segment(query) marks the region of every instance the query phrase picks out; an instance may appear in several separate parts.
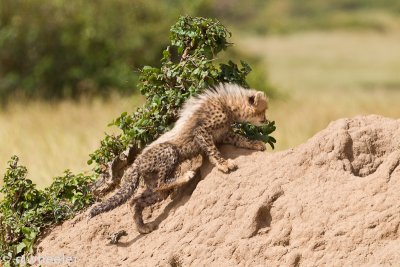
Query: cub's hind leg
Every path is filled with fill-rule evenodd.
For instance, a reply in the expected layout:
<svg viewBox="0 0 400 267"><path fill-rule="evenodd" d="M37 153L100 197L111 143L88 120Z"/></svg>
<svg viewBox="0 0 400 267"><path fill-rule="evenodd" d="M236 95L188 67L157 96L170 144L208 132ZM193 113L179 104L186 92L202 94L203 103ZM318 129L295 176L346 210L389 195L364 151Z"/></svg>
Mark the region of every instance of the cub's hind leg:
<svg viewBox="0 0 400 267"><path fill-rule="evenodd" d="M144 223L143 218L143 210L147 207L156 204L156 203L166 199L170 194L172 189L174 189L184 184L195 176L196 171L202 166L203 158L200 154L196 156L185 162L180 164L178 169L176 169L173 178L182 173L184 174L177 177L179 178L168 179L164 174L168 170L161 170L161 174L159 174L160 179L165 178L161 184L161 187L154 187L154 184L148 184L149 187L142 193L139 197L132 199L131 204L134 210L134 220L136 224L138 231L143 234L149 233L156 229L157 225L157 222Z"/></svg>
<svg viewBox="0 0 400 267"><path fill-rule="evenodd" d="M180 164L176 169L174 175L173 173L173 177L165 180L165 183L160 183L160 185L154 190L159 191L165 191L177 188L182 186L187 183L192 179L193 179L196 174L196 173L200 167L201 167L203 162L203 158L201 154L198 155Z"/></svg>
<svg viewBox="0 0 400 267"><path fill-rule="evenodd" d="M171 175L175 170L178 165L179 159L179 154L178 150L175 145L168 143L162 143L158 145L153 147L145 152L138 163L138 166L140 166L143 179L148 188L152 189L158 187L160 183L164 183Z"/></svg>
<svg viewBox="0 0 400 267"><path fill-rule="evenodd" d="M195 171L191 170L189 170L182 175L176 178L172 178L171 180L167 180L166 182L161 184L155 189L157 192L170 190L181 186L185 184L191 180L195 175L196 174Z"/></svg>
<svg viewBox="0 0 400 267"><path fill-rule="evenodd" d="M134 210L134 219L138 232L142 234L146 234L151 232L156 229L158 225L154 222L144 223L143 218L143 210L147 207L157 203L167 198L169 194L166 192L154 192L150 189L146 189L138 198L133 199L130 204Z"/></svg>

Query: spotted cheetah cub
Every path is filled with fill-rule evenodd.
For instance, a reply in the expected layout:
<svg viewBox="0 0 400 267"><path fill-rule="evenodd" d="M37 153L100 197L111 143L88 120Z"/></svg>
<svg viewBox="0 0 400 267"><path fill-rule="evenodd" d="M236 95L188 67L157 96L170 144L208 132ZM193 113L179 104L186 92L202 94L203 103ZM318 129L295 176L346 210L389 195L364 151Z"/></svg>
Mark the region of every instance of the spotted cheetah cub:
<svg viewBox="0 0 400 267"><path fill-rule="evenodd" d="M234 84L222 84L217 87L209 89L198 96L189 99L185 104L173 129L161 136L155 141L146 147L124 174L125 183L114 196L95 206L90 212L89 216L93 217L101 213L111 210L124 203L130 198L139 185L139 179L142 178L146 186L146 190L139 197L134 199L135 211L134 219L139 233L149 233L157 227L151 223L144 224L142 217L142 212L144 208L164 199L168 196L168 190L181 186L190 180L195 174L193 170L188 170L179 177L172 177L177 167L184 161L200 158L201 165L201 155L205 155L219 170L226 173L233 170L237 167L232 160L223 158L216 145L222 143L230 144L243 148L259 150L265 150L265 144L260 141L250 140L233 132L231 127L234 122L246 122L256 125L260 125L266 122L267 99L264 93L250 89L246 89Z"/></svg>

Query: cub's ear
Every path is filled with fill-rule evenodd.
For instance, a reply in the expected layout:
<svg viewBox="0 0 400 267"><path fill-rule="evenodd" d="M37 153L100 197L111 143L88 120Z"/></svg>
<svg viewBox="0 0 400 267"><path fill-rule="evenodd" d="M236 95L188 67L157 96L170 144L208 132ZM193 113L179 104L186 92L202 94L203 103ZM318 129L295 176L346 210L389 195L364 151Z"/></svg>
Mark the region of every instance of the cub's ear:
<svg viewBox="0 0 400 267"><path fill-rule="evenodd" d="M248 99L248 101L250 105L254 105L255 103L255 96L253 95L254 96L249 96Z"/></svg>
<svg viewBox="0 0 400 267"><path fill-rule="evenodd" d="M263 100L265 100L265 96L263 92L258 92L255 94L254 103L256 106Z"/></svg>
<svg viewBox="0 0 400 267"><path fill-rule="evenodd" d="M266 95L262 92L258 92L255 94L254 103L253 105L257 108L256 109L260 110L264 110L268 108L268 102Z"/></svg>

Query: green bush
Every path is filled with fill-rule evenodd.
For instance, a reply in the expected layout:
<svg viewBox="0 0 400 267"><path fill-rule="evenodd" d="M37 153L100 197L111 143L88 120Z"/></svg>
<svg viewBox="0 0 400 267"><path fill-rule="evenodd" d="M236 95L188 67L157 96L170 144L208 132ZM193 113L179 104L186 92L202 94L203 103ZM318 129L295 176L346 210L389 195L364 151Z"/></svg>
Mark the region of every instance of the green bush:
<svg viewBox="0 0 400 267"><path fill-rule="evenodd" d="M186 99L203 91L204 89L222 82L233 82L248 88L246 77L251 71L250 66L241 60L240 66L231 61L224 63L215 64L215 58L219 52L228 48L230 44L226 39L231 35L224 26L217 20L184 16L171 28L171 45L164 50L160 68L146 66L141 71L139 86L140 90L147 100L145 105L132 114L124 113L111 123L122 129L122 134L115 136L108 135L101 143L100 148L90 155L89 163L96 163L95 168L96 172L90 175L79 174L75 175L68 171L62 177L57 177L49 187L43 190L38 190L31 180L26 178L27 169L19 165L17 156L12 158L4 177L4 183L0 190L3 195L0 205L0 255L6 266L13 266L17 264L16 257L32 253L34 243L40 233L44 228L72 217L78 212L92 203L94 197L91 191L92 182L99 178L98 174L105 170L108 163L118 156L130 145L140 149L166 131L170 129L176 119L180 108ZM248 124L233 125L238 133L269 143L273 147L275 139L269 135L275 130L274 121L260 127L256 127Z"/></svg>
<svg viewBox="0 0 400 267"><path fill-rule="evenodd" d="M79 211L91 203L93 198L91 194L89 185L93 180L95 176L87 176L82 174L74 175L67 170L63 176L55 178L51 186L43 190L38 190L31 180L26 178L27 170L24 166L20 166L18 162L18 157L14 156L9 163L9 166L4 176L3 185L0 190L3 196L0 202L0 257L6 266L14 266L16 263L16 257L33 252L33 246L40 231L46 227L72 217Z"/></svg>
<svg viewBox="0 0 400 267"><path fill-rule="evenodd" d="M1 0L0 5L0 99L4 102L10 96L53 98L71 97L76 98L83 94L105 94L113 90L123 93L131 93L137 81L139 67L145 64L154 64L158 62L157 55L168 41L165 33L181 12L191 13L202 8L199 0L184 5L184 0L174 1L174 9L169 1L119 0L115 1L101 0L95 2L80 0L69 1L65 0Z"/></svg>
<svg viewBox="0 0 400 267"><path fill-rule="evenodd" d="M204 15L220 18L223 22L239 29L261 33L281 33L308 29L357 28L373 29L381 31L398 23L399 2L394 0L377 1L371 0L340 0L330 1L312 0L308 1L284 0L265 1L261 0L242 1L222 0L195 0L191 1L177 0L160 1L130 0L99 0L95 1L73 0L1 0L0 5L0 99L4 104L9 97L30 97L53 98L71 97L76 98L83 94L106 94L113 90L123 93L130 93L134 90L139 74L138 68L146 64L158 66L158 54L168 42L164 33L180 14ZM383 12L386 16L376 16L377 12Z"/></svg>
<svg viewBox="0 0 400 267"><path fill-rule="evenodd" d="M216 64L215 59L220 51L227 49L231 44L226 40L231 35L219 21L215 20L185 16L180 18L176 24L171 27L170 41L171 45L164 50L160 68L147 66L142 69L138 86L141 92L146 98L146 104L132 114L124 113L110 124L118 127L122 130L122 134L115 136L107 136L101 143L100 148L90 155L89 164L96 162L95 168L96 172L102 172L110 161L117 156L129 146L133 146L139 150L166 131L170 129L176 119L180 108L186 99L203 91L204 89L222 82L230 82L239 84L245 87L249 87L246 81L246 77L251 71L250 66L241 60L240 66L231 61ZM260 139L273 146L276 140L268 135L276 129L272 122L262 127L256 127L243 124L234 126L237 131L250 137Z"/></svg>

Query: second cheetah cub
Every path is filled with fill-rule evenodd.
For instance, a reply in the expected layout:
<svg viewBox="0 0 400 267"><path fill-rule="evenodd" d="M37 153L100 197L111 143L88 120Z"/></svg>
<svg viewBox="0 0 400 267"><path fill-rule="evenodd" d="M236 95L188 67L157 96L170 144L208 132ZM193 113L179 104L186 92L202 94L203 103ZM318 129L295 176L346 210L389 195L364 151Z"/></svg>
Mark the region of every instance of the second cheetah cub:
<svg viewBox="0 0 400 267"><path fill-rule="evenodd" d="M148 188L139 197L135 198L135 222L140 233L148 233L155 229L155 225L143 223L142 214L143 209L167 197L166 191L184 184L194 176L194 171L189 170L180 177L171 177L179 165L184 161L198 158L202 155L207 156L211 162L221 171L226 173L233 170L237 167L233 160L223 158L216 145L222 143L230 144L243 148L259 150L265 150L265 145L262 141L250 140L233 132L232 124L236 122L246 122L256 125L260 125L266 122L267 99L264 93L250 89L246 89L234 84L222 84L217 87L209 89L198 96L190 98L185 104L173 129L161 136L155 141L146 147L124 174L125 183L114 196L95 206L90 212L90 217L111 210L127 201L138 187L140 177Z"/></svg>

